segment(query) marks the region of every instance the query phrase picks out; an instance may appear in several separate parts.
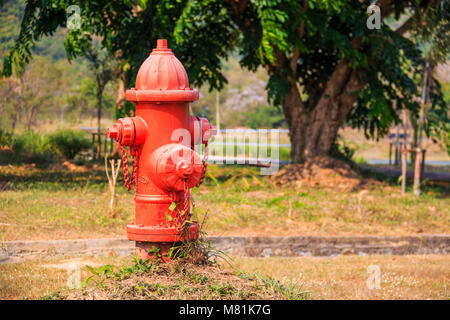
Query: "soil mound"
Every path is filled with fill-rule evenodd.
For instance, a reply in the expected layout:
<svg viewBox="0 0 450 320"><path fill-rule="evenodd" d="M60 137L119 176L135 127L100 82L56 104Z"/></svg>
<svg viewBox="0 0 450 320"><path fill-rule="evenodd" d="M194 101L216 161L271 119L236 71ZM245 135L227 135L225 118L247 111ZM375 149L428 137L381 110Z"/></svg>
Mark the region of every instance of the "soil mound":
<svg viewBox="0 0 450 320"><path fill-rule="evenodd" d="M343 161L331 158L315 158L303 164L293 164L284 166L282 169L271 177L272 182L277 185L283 185L294 182L298 182L306 185L313 186L332 187L348 191L357 189L363 184L367 182L347 163Z"/></svg>
<svg viewBox="0 0 450 320"><path fill-rule="evenodd" d="M298 289L292 290L277 280L227 271L218 266L205 266L189 264L182 264L176 262L150 267L141 265L131 271L124 269L118 272L105 272L101 275L95 277L83 288L71 291L65 299L76 300L83 299L87 300L108 299L236 299L303 299L306 294Z"/></svg>

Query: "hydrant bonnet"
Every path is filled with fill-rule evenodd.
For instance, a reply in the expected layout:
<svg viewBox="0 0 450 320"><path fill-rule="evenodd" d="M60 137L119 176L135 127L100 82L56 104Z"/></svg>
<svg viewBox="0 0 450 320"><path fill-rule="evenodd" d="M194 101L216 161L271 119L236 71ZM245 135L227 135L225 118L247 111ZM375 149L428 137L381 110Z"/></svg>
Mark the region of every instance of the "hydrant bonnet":
<svg viewBox="0 0 450 320"><path fill-rule="evenodd" d="M189 80L185 69L181 62L177 59L171 50L167 46L167 40L161 39L157 41L157 48L153 50L150 55L143 63L138 72L136 79L136 87L126 91L126 97L129 101L138 103L146 101L147 102L155 101L160 102L166 102L183 101L190 102L198 100L199 94L197 90L189 87Z"/></svg>

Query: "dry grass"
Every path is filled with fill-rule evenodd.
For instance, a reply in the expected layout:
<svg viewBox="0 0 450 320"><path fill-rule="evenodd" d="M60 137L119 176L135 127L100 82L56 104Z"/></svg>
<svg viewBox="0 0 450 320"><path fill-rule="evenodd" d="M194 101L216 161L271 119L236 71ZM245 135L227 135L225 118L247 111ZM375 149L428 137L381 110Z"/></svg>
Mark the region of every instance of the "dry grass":
<svg viewBox="0 0 450 320"><path fill-rule="evenodd" d="M297 298L320 299L450 299L450 257L437 255L418 256L345 256L321 258L311 257L289 258L255 258L233 257L232 267L225 263L219 270L216 266L207 268L192 266L182 268L168 267L156 272L141 272L125 273L122 279L113 275L96 277L81 289L67 289L66 283L73 271L67 271L68 266L78 264L81 268L81 282L93 275L84 265L90 265L98 271L103 265L112 266L115 273L120 274L121 265L132 266L130 258L108 257L95 257L71 259L52 259L0 265L0 299L59 299L63 298L90 299L95 298L122 299L126 298L139 299L173 299L181 298L194 299L198 298L215 299L244 298L288 299ZM380 289L371 289L367 288L368 267L376 265L380 268ZM102 270L112 269L108 267Z"/></svg>
<svg viewBox="0 0 450 320"><path fill-rule="evenodd" d="M243 271L249 273L256 272L264 276L274 277L285 282L302 283L304 288L311 291L310 298L315 299L450 299L450 256L431 255L429 256L342 256L327 258L312 257L292 258L235 258L234 263ZM367 281L370 275L368 271L368 266L378 266L380 270L380 288L370 290L367 285Z"/></svg>
<svg viewBox="0 0 450 320"><path fill-rule="evenodd" d="M195 211L199 220L208 212L207 224L204 230L210 235L399 235L422 233L450 233L450 200L448 187L423 186L424 194L418 199L410 193L401 197L399 185L384 181L364 184L361 188L348 192L332 186L309 186L300 182L285 186L273 186L267 177L260 177L257 169L246 169L230 166L210 166L208 178L200 189L193 191L196 206ZM0 240L51 239L125 237L125 225L134 219L134 206L132 194L126 192L122 186L118 187L116 215L110 215L108 207L109 198L105 173L100 169L92 169L87 172L72 172L24 167L0 167Z"/></svg>
<svg viewBox="0 0 450 320"><path fill-rule="evenodd" d="M200 217L206 210L210 213L206 228L208 234L221 235L349 235L401 235L421 233L450 233L450 203L449 190L444 188L425 186L423 195L419 198L413 196L410 191L407 195L402 196L398 185L386 182L368 181L361 188L351 191L342 191L338 186L313 186L298 182L282 186L272 186L268 180L262 180L262 186L253 181L250 169L247 178L247 186L244 180L236 177L230 185L226 183L236 175L232 168L212 167L210 172L218 181L218 185L210 182L210 187L198 190L194 195Z"/></svg>
<svg viewBox="0 0 450 320"><path fill-rule="evenodd" d="M125 259L108 257L97 258L86 258L64 259L58 258L30 261L18 263L0 265L0 299L42 299L48 297L58 296L57 291L68 292L67 285L69 278L73 273L71 268L78 265L81 269L80 273L82 281L86 279L89 274L89 272L85 265L98 266L107 263L119 263Z"/></svg>
<svg viewBox="0 0 450 320"><path fill-rule="evenodd" d="M125 228L126 223L133 220L134 214L132 197L122 189L118 188L118 204L114 217L109 211L109 197L105 173L102 169L95 166L84 172L61 170L43 170L27 166L16 167L10 166L2 166L0 172L0 240L47 239L89 238L96 237L126 237Z"/></svg>
<svg viewBox="0 0 450 320"><path fill-rule="evenodd" d="M286 286L276 279L254 275L250 276L233 270L226 270L216 265L197 265L174 262L166 264L153 264L136 260L130 263L130 258L113 258L99 258L39 261L6 265L0 265L0 299L67 299L71 300L114 299L261 299L302 299L307 297L307 293L302 291L300 287ZM69 289L67 283L74 274L73 267L79 266L81 287ZM108 262L101 266L99 262Z"/></svg>

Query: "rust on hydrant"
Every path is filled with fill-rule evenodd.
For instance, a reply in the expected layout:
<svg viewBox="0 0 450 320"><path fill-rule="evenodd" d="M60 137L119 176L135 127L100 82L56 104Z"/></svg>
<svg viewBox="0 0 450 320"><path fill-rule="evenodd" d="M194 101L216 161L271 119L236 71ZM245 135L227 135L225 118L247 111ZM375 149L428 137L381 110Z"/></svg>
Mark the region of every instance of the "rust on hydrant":
<svg viewBox="0 0 450 320"><path fill-rule="evenodd" d="M141 66L137 75L135 88L126 91L126 99L136 105L136 116L118 119L116 123L107 130L107 135L116 140L123 154L123 168L125 185L129 191L135 186L135 222L127 224L127 238L136 242L136 249L141 258L154 259L156 255L161 256L165 261L169 260L167 253L177 242L197 239L199 235L199 227L197 221L191 221L190 202L190 189L201 184L205 176L207 162L208 140L217 132L207 119L189 116L189 103L198 100L199 94L197 90L190 88L187 74L182 64L168 47L166 40L157 40L157 46ZM127 151L125 147L130 147L130 154L135 158L130 175L128 167ZM194 150L194 146L205 144L205 158L201 159L200 155Z"/></svg>

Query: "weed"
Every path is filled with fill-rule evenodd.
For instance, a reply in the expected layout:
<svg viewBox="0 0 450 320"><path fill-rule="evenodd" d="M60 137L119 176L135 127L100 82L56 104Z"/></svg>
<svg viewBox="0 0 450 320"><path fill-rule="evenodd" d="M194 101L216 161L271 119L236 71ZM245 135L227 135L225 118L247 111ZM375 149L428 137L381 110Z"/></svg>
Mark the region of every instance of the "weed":
<svg viewBox="0 0 450 320"><path fill-rule="evenodd" d="M42 300L63 300L67 298L67 294L62 293L61 291L55 290L53 292L49 294L42 297Z"/></svg>
<svg viewBox="0 0 450 320"><path fill-rule="evenodd" d="M265 277L255 274L248 274L242 271L235 271L239 277L246 280L250 280L255 281L257 285L262 286L267 293L272 294L278 294L283 295L284 299L293 300L302 300L308 298L309 291L302 290L303 285L291 279L287 284L281 282L275 278Z"/></svg>
<svg viewBox="0 0 450 320"><path fill-rule="evenodd" d="M199 225L199 238L194 240L185 240L170 248L168 254L168 258L198 265L215 265L218 259L228 260L224 252L213 247L210 240L206 238L207 234L203 230L208 216L207 212ZM189 223L185 225L189 228Z"/></svg>
<svg viewBox="0 0 450 320"><path fill-rule="evenodd" d="M208 284L207 288L208 292L214 296L222 297L232 295L236 293L237 291L236 287L230 284L225 284L215 281L214 283L210 284Z"/></svg>

